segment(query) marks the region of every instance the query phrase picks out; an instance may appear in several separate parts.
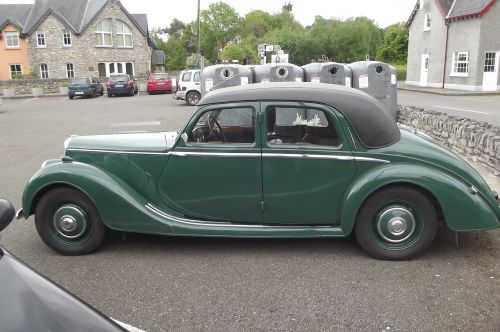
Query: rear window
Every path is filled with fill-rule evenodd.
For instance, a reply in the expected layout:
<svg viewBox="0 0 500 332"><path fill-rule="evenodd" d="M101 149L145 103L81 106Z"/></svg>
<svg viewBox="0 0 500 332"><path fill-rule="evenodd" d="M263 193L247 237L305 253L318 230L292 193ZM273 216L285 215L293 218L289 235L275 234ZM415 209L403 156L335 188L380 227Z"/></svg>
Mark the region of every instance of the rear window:
<svg viewBox="0 0 500 332"><path fill-rule="evenodd" d="M71 80L71 84L89 84L89 79L87 78L74 78Z"/></svg>
<svg viewBox="0 0 500 332"><path fill-rule="evenodd" d="M130 78L126 75L117 75L115 76L111 76L109 79L110 82L124 81L128 81L129 79Z"/></svg>
<svg viewBox="0 0 500 332"><path fill-rule="evenodd" d="M150 79L157 80L169 80L171 78L169 74L165 73L154 73L156 74L151 74Z"/></svg>

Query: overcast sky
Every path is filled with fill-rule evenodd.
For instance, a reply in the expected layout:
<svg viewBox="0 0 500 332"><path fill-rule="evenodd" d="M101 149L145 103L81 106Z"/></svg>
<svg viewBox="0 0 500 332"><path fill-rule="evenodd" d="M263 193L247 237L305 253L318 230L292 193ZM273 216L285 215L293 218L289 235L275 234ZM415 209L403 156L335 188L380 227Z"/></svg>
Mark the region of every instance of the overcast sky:
<svg viewBox="0 0 500 332"><path fill-rule="evenodd" d="M350 17L365 16L373 20L382 28L394 23L406 21L410 15L417 0L384 0L380 1L370 0L225 0L229 4L239 12L242 16L251 11L259 9L266 11L272 14L280 12L283 5L287 2L292 2L294 17L304 26L311 25L314 21L315 16L319 15L325 18L338 18L345 19ZM168 26L174 17L186 23L196 20L197 0L122 0L122 4L132 13L147 13L150 28ZM219 2L215 0L201 0L201 9L207 9L210 3ZM34 1L12 0L0 0L0 3L31 3Z"/></svg>

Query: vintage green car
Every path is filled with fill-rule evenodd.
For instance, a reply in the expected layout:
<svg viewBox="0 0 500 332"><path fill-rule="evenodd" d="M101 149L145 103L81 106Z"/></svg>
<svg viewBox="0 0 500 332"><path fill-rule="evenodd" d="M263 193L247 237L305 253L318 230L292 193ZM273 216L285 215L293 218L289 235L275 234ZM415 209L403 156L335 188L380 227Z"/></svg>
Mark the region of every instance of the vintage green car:
<svg viewBox="0 0 500 332"><path fill-rule="evenodd" d="M37 231L45 243L58 252L69 255L86 254L95 250L102 241L106 229L177 236L240 237L276 238L281 237L309 238L345 237L354 232L359 243L369 254L380 259L411 259L426 251L435 237L439 220L444 222L451 231L460 232L494 229L500 227L500 210L497 196L474 169L464 161L423 134L410 129L400 129L379 102L362 92L341 85L294 83L267 83L227 88L209 92L198 104L186 125L178 132L69 137L65 143L65 155L59 159L48 160L26 185L20 217L27 218L34 213Z"/></svg>

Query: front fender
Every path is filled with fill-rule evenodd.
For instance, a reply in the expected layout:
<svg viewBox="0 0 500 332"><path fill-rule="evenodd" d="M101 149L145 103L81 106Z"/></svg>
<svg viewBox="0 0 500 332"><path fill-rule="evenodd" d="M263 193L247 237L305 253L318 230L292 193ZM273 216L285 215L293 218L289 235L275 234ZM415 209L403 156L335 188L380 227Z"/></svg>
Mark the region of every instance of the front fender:
<svg viewBox="0 0 500 332"><path fill-rule="evenodd" d="M397 163L371 169L355 180L346 193L340 212L341 227L345 234L351 233L355 223L358 212L365 200L372 194L383 187L393 184L406 184L421 188L434 196L441 208L445 222L449 229L456 232L486 230L500 227L500 210L498 206L492 206L481 191L474 195L470 190L470 186L453 176L440 170L418 165Z"/></svg>
<svg viewBox="0 0 500 332"><path fill-rule="evenodd" d="M26 219L34 212L36 202L42 194L56 186L70 186L83 192L93 203L96 207L104 224L111 229L147 233L171 234L172 228L170 224L150 212L146 207L147 203L146 199L122 179L94 166L85 163L61 161L47 161L43 167L32 176L25 188L22 201L23 209L23 214Z"/></svg>

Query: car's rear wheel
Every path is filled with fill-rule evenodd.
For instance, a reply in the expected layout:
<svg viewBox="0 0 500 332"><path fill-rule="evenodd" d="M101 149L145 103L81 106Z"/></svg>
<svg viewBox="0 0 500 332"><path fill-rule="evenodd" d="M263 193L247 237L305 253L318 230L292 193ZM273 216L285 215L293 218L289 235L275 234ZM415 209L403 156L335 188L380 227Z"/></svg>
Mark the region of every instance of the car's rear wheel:
<svg viewBox="0 0 500 332"><path fill-rule="evenodd" d="M74 97L75 96L69 96L69 98L71 101Z"/></svg>
<svg viewBox="0 0 500 332"><path fill-rule="evenodd" d="M37 205L35 211L35 222L38 233L42 240L52 249L62 254L69 255L81 255L90 253L98 248L103 239L105 231L105 227L100 218L97 210L88 197L79 191L71 188L57 188L50 191L43 195Z"/></svg>
<svg viewBox="0 0 500 332"><path fill-rule="evenodd" d="M111 94L109 93L106 95L110 98L114 95Z"/></svg>
<svg viewBox="0 0 500 332"><path fill-rule="evenodd" d="M104 94L104 90L103 88L100 92L100 96L103 96Z"/></svg>
<svg viewBox="0 0 500 332"><path fill-rule="evenodd" d="M195 106L199 101L201 97L199 93L194 91L190 91L186 96L186 103L191 106Z"/></svg>
<svg viewBox="0 0 500 332"><path fill-rule="evenodd" d="M358 242L362 248L375 258L387 260L406 260L414 258L424 253L431 245L437 233L438 216L435 207L427 196L422 192L409 186L401 185L396 185L379 190L366 200L358 213L355 229L355 234Z"/></svg>

